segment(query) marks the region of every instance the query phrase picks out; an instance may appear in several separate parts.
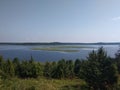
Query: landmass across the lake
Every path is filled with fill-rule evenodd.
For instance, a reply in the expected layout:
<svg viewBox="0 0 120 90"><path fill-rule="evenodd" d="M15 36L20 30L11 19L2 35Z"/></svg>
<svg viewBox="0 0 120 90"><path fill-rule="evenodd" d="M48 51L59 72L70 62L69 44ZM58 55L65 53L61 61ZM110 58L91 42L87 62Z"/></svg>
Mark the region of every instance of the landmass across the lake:
<svg viewBox="0 0 120 90"><path fill-rule="evenodd" d="M46 43L42 42L23 42L25 43L19 42L0 42L0 45L120 45L120 42L104 42L90 43L69 43L55 42L44 42Z"/></svg>

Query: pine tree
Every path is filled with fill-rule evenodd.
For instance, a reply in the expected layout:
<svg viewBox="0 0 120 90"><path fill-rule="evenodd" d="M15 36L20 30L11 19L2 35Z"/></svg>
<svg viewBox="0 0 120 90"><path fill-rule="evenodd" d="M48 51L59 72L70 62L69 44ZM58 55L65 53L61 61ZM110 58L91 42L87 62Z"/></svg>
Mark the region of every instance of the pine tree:
<svg viewBox="0 0 120 90"><path fill-rule="evenodd" d="M20 62L18 58L14 58L12 62L14 66L15 71L15 75L18 76L19 76L20 68Z"/></svg>
<svg viewBox="0 0 120 90"><path fill-rule="evenodd" d="M115 55L115 60L114 60L116 63L118 69L119 75L120 73L120 48Z"/></svg>
<svg viewBox="0 0 120 90"><path fill-rule="evenodd" d="M15 74L14 66L11 60L9 59L8 59L5 64L5 72L7 75L8 76L13 77Z"/></svg>
<svg viewBox="0 0 120 90"><path fill-rule="evenodd" d="M57 76L59 79L64 78L65 78L66 68L66 63L64 59L63 59L59 61L58 60L57 66L57 70L56 68L57 72Z"/></svg>
<svg viewBox="0 0 120 90"><path fill-rule="evenodd" d="M90 53L87 61L85 61L80 70L80 77L84 79L91 88L92 86L94 90L105 90L111 88L112 88L113 85L117 83L117 77L118 79L117 73L117 69L114 63L113 64L108 56L107 58L107 55L103 48L99 48L97 52L94 51Z"/></svg>
<svg viewBox="0 0 120 90"><path fill-rule="evenodd" d="M75 76L77 76L78 78L80 70L81 66L81 62L82 63L79 59L76 59L74 65L74 70Z"/></svg>
<svg viewBox="0 0 120 90"><path fill-rule="evenodd" d="M0 70L3 71L4 69L4 61L2 56L0 56Z"/></svg>
<svg viewBox="0 0 120 90"><path fill-rule="evenodd" d="M48 78L51 78L51 70L52 72L51 67L51 63L50 62L46 62L44 66L43 75Z"/></svg>
<svg viewBox="0 0 120 90"><path fill-rule="evenodd" d="M74 76L74 65L72 60L69 60L67 61L66 62L65 75L66 78L71 78L71 80Z"/></svg>

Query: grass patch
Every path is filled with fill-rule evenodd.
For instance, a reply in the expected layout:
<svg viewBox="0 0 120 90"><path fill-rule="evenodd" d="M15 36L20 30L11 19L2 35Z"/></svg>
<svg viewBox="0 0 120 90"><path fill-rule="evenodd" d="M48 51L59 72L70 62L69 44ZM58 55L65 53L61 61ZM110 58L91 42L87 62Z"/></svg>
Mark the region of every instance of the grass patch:
<svg viewBox="0 0 120 90"><path fill-rule="evenodd" d="M57 48L32 48L32 50L39 50L50 51L54 51L67 52L79 52L79 50L64 50Z"/></svg>
<svg viewBox="0 0 120 90"><path fill-rule="evenodd" d="M14 78L10 80L6 80L2 81L0 88L0 90L81 90L82 86L86 85L84 84L86 83L81 80L79 79L75 79L69 80L71 79L64 79L66 80L62 79L63 80L51 79L42 78L34 79L24 79Z"/></svg>
<svg viewBox="0 0 120 90"><path fill-rule="evenodd" d="M28 79L13 78L4 80L0 80L0 90L89 90L86 84L83 80L77 79L73 78L75 79L47 79L43 77L35 79L30 78ZM116 86L115 90L120 90L120 80L119 78L118 86Z"/></svg>

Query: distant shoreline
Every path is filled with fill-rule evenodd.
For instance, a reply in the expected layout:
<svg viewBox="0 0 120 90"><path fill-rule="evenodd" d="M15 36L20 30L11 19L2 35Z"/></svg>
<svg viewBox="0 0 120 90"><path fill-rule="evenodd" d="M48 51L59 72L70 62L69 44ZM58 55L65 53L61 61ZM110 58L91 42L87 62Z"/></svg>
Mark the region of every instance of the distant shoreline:
<svg viewBox="0 0 120 90"><path fill-rule="evenodd" d="M29 42L31 43L25 42L27 43L16 43L8 42L2 43L4 42L0 42L0 45L120 45L120 42L114 42L116 43L111 42L107 43L106 42L94 43L64 43L58 42L44 43L37 43Z"/></svg>

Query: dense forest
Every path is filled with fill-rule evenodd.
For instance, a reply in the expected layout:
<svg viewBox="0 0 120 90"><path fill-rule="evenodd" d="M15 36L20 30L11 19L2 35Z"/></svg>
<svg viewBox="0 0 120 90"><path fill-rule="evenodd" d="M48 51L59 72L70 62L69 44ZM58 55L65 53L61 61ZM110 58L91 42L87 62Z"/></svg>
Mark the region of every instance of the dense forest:
<svg viewBox="0 0 120 90"><path fill-rule="evenodd" d="M3 81L7 79L9 79L15 77L22 79L37 78L43 78L43 77L47 79L59 79L61 80L66 79L70 79L71 81L74 79L82 79L86 84L86 89L84 90L116 90L120 89L118 81L120 72L120 50L117 51L114 58L113 58L107 55L107 53L102 47L97 50L99 51L93 51L89 53L88 57L84 60L76 59L75 61L71 60L65 60L63 59L56 62L55 61L51 62L47 62L43 63L35 61L32 55L30 60L20 60L17 58L12 59L14 60L7 59L6 61L1 55L0 58L0 77Z"/></svg>

